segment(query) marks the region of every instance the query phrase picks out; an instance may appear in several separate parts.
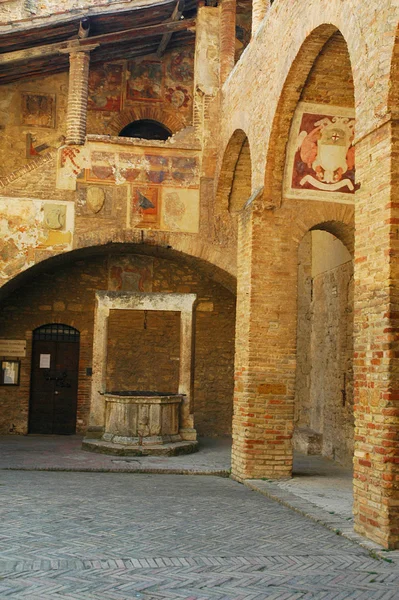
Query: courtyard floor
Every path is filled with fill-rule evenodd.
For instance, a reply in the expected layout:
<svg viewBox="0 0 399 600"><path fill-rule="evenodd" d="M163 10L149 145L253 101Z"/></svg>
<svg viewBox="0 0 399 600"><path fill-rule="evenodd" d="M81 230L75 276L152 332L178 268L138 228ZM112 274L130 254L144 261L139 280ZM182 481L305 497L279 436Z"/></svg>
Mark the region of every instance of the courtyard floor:
<svg viewBox="0 0 399 600"><path fill-rule="evenodd" d="M247 481L244 486L227 478L230 466L230 440L203 440L199 453L180 457L125 458L100 455L81 451L81 437L35 436L3 436L0 440L0 598L80 600L180 599L189 600L321 599L371 598L399 600L399 552L386 552L353 532L351 509L351 471L322 458L296 455L293 479L285 481Z"/></svg>
<svg viewBox="0 0 399 600"><path fill-rule="evenodd" d="M191 476L151 474L14 471L1 471L0 476L1 535L0 556L0 598L39 600L102 600L159 599L183 600L340 599L397 599L399 595L399 569L397 565L371 557L366 550L289 509L229 479L212 476Z"/></svg>

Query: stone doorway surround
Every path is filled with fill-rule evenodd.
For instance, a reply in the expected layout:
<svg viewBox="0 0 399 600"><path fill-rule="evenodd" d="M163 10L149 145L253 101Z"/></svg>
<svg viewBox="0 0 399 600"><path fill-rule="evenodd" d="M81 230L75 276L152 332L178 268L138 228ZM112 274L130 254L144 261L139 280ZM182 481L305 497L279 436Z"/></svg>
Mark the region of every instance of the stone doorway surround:
<svg viewBox="0 0 399 600"><path fill-rule="evenodd" d="M196 294L180 293L149 293L96 291L96 297L93 347L93 373L91 391L90 420L84 447L92 450L97 449L86 444L90 440L99 440L103 435L105 430L106 408L106 382L108 327L108 321L111 310L169 311L180 312L180 350L178 394L182 396L183 400L180 406L180 413L179 434L182 441L196 442L197 436L194 426L193 411L193 359L194 353L193 318L194 306L197 298Z"/></svg>

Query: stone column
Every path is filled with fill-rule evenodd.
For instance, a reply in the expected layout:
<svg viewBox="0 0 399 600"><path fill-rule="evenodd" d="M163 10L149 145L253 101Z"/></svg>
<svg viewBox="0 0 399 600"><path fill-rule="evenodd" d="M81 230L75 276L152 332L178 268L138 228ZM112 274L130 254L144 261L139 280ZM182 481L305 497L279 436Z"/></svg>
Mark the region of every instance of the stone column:
<svg viewBox="0 0 399 600"><path fill-rule="evenodd" d="M196 432L194 428L193 411L192 403L193 395L193 360L194 356L193 313L191 309L191 312L181 312L180 327L180 356L179 379L179 393L185 395L180 411L180 422L181 424L179 432L183 440L196 440Z"/></svg>
<svg viewBox="0 0 399 600"><path fill-rule="evenodd" d="M70 66L69 73L69 86L67 112L67 128L66 143L70 145L81 145L85 144L87 116L88 90L88 84L90 57L90 51L93 47L82 50L81 48L68 49Z"/></svg>
<svg viewBox="0 0 399 600"><path fill-rule="evenodd" d="M266 477L276 479L290 476L292 469L292 452L291 439L293 430L294 404L297 299L296 295L297 277L297 246L290 229L291 216L283 211L264 211L261 201L258 209L252 205L240 213L239 220L236 332L235 377L232 461L232 475L239 480Z"/></svg>
<svg viewBox="0 0 399 600"><path fill-rule="evenodd" d="M235 30L236 24L236 0L222 0L220 18L220 81L221 85L225 82L234 66L235 62L235 46L236 34Z"/></svg>
<svg viewBox="0 0 399 600"><path fill-rule="evenodd" d="M399 548L399 185L399 121L391 121L362 138L356 145L356 162L357 178L362 184L356 195L355 290L354 387L355 441L354 464L354 511L356 531L372 539L387 548Z"/></svg>
<svg viewBox="0 0 399 600"><path fill-rule="evenodd" d="M253 0L252 7L252 36L254 35L259 27L261 22L270 8L271 4L270 0Z"/></svg>
<svg viewBox="0 0 399 600"><path fill-rule="evenodd" d="M88 437L93 438L100 438L104 432L105 420L105 402L103 394L106 390L107 345L108 339L108 322L110 310L109 307L101 305L101 301L96 297L93 345L92 369L93 368L91 392L90 420L88 430Z"/></svg>

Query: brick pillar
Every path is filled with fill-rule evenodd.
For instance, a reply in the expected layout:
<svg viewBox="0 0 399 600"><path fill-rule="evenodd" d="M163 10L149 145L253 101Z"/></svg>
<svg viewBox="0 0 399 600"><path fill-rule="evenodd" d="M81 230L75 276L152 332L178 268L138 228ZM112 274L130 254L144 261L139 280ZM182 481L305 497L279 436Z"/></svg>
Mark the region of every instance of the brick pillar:
<svg viewBox="0 0 399 600"><path fill-rule="evenodd" d="M356 146L357 173L361 186L356 199L355 282L355 340L354 367L355 401L354 504L355 529L360 533L378 542L387 548L399 548L399 185L399 126L397 122L390 122L365 137Z"/></svg>
<svg viewBox="0 0 399 600"><path fill-rule="evenodd" d="M259 27L261 22L265 16L269 9L271 4L270 0L253 0L252 9L252 37Z"/></svg>
<svg viewBox="0 0 399 600"><path fill-rule="evenodd" d="M84 145L86 133L88 91L89 64L90 62L90 51L85 51L71 50L69 53L70 66L69 73L69 87L67 113L67 129L66 144Z"/></svg>
<svg viewBox="0 0 399 600"><path fill-rule="evenodd" d="M297 245L290 231L290 220L293 216L282 211L266 211L246 209L239 217L237 304L236 329L235 384L233 430L232 475L239 479L268 477L277 479L290 476L292 469L292 452L291 439L293 431L297 300Z"/></svg>
<svg viewBox="0 0 399 600"><path fill-rule="evenodd" d="M236 21L236 0L222 0L221 8L220 27L220 83L223 84L225 82L234 66L235 62L235 45L236 35L235 31Z"/></svg>

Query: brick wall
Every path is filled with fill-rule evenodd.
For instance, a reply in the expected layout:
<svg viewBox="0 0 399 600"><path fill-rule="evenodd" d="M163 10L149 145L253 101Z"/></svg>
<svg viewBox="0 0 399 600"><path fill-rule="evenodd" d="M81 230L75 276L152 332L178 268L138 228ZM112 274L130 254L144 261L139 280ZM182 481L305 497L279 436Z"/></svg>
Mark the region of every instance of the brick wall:
<svg viewBox="0 0 399 600"><path fill-rule="evenodd" d="M108 322L107 390L137 390L178 393L179 369L180 313L157 311L133 311L111 310Z"/></svg>

